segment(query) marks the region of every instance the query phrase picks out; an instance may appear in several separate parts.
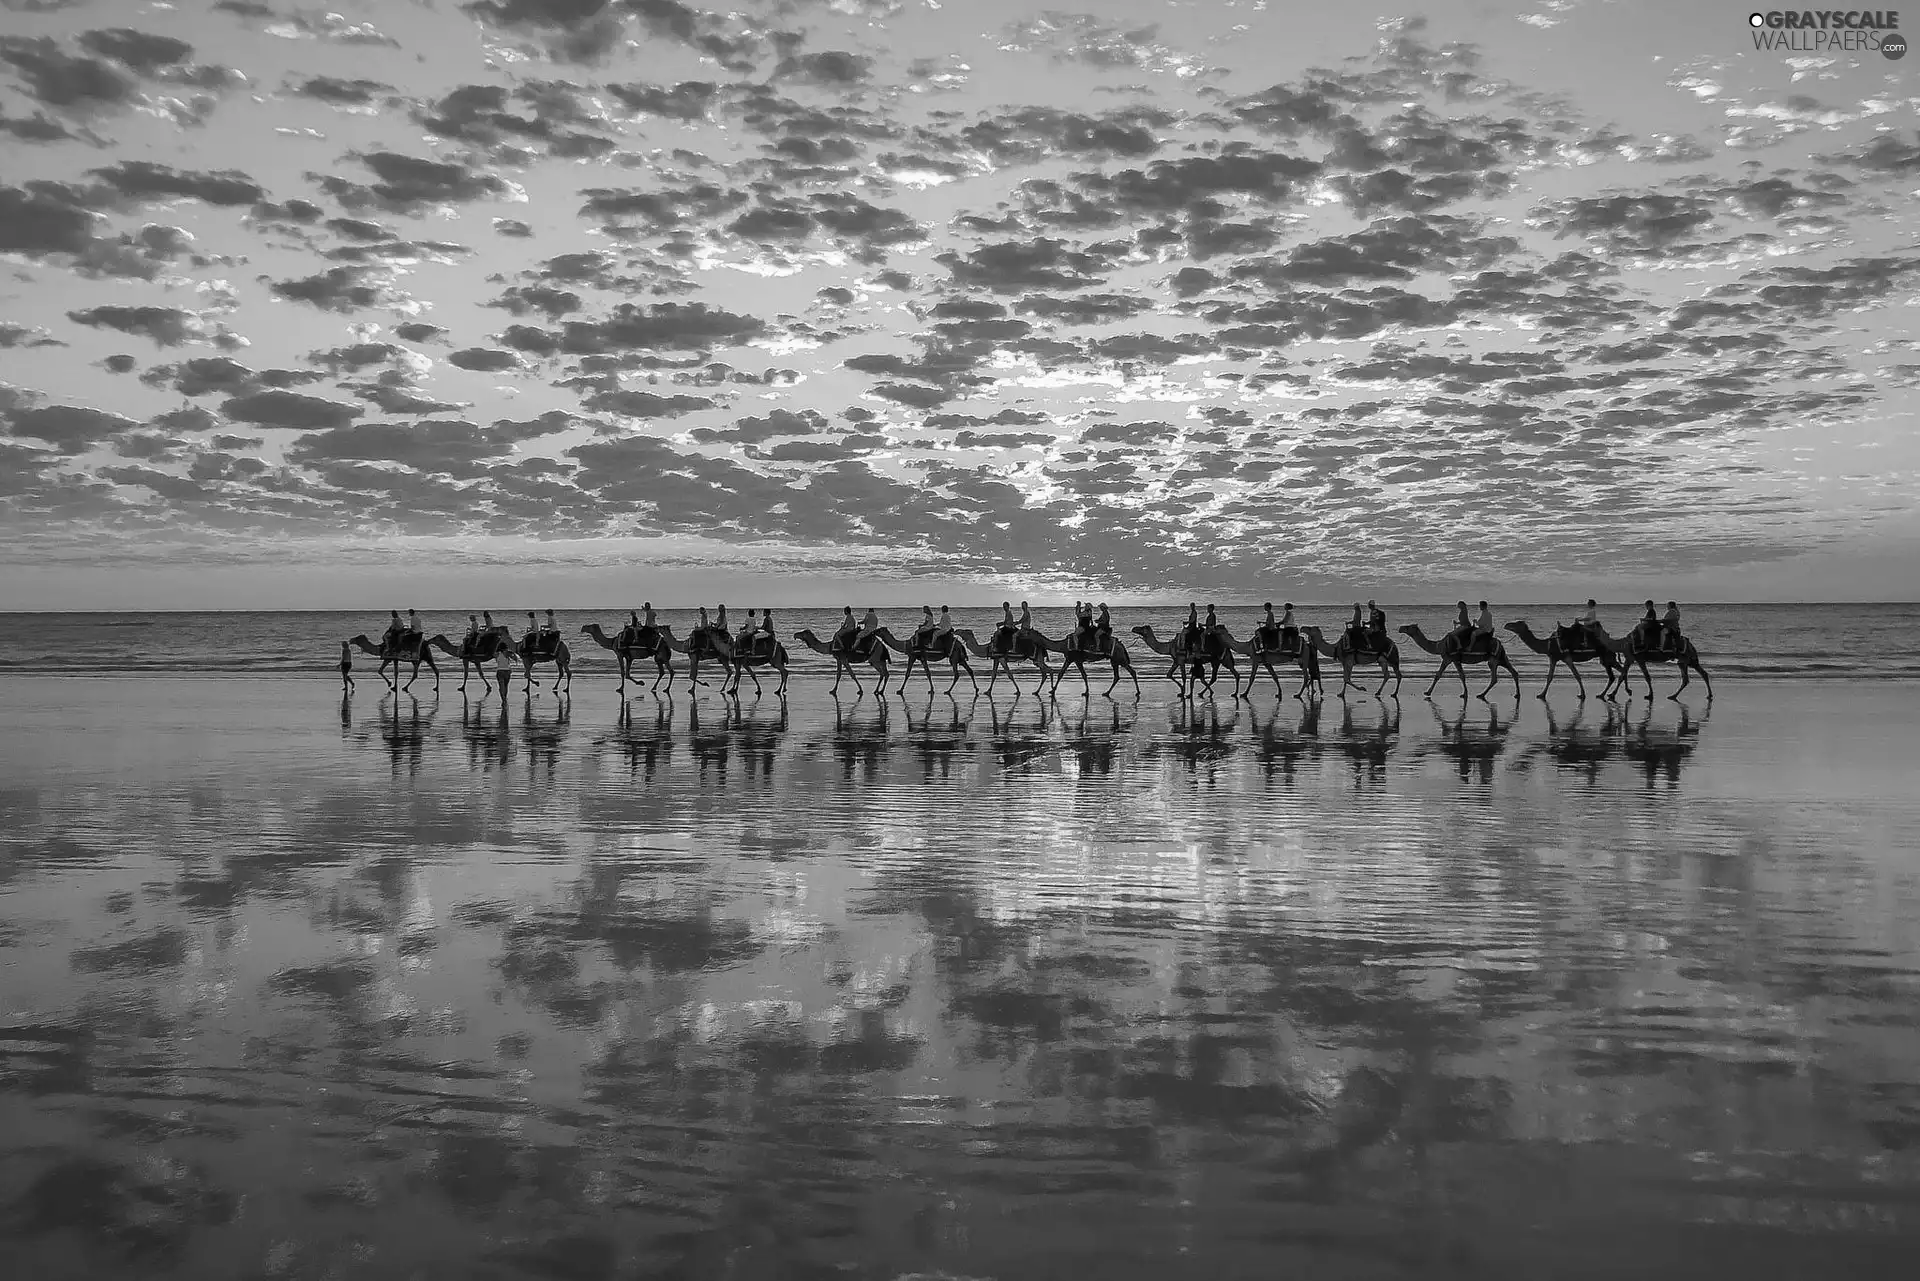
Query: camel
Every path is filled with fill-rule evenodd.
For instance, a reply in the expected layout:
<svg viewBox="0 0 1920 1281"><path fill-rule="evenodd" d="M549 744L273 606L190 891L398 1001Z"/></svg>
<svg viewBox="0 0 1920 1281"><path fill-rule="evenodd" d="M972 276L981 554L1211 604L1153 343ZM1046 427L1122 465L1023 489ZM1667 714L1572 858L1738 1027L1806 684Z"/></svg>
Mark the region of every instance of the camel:
<svg viewBox="0 0 1920 1281"><path fill-rule="evenodd" d="M1547 656L1550 662L1549 673L1537 698L1545 700L1559 665L1566 664L1574 677L1582 700L1587 696L1579 664L1598 660L1607 672L1608 680L1599 698L1611 700L1617 684L1625 679L1625 672L1612 650L1595 644L1583 629L1577 626L1556 626L1550 636L1544 640L1536 636L1523 619L1507 624L1506 630L1512 632L1533 652Z"/></svg>
<svg viewBox="0 0 1920 1281"><path fill-rule="evenodd" d="M1491 647L1480 649L1469 648L1456 632L1450 631L1437 642L1429 639L1417 623L1399 627L1399 633L1409 636L1421 650L1441 657L1441 663L1425 694L1429 695L1451 665L1460 677L1462 698L1468 693L1464 666L1469 662L1487 665L1490 675L1490 684L1477 697L1484 700L1496 686L1503 670L1512 676L1517 697L1520 689L1520 677L1497 637L1491 638Z"/></svg>
<svg viewBox="0 0 1920 1281"><path fill-rule="evenodd" d="M1711 681L1699 660L1697 650L1692 641L1682 636L1682 649L1673 651L1649 645L1644 638L1641 627L1637 626L1624 637L1615 642L1603 629L1597 631L1596 639L1599 644L1613 653L1624 667L1620 683L1631 699L1632 692L1629 679L1631 667L1637 665L1647 685L1647 698L1652 699L1654 691L1646 663L1676 663L1680 670L1681 684L1668 698L1676 701L1690 683L1691 673L1697 672L1706 686L1708 698L1712 697Z"/></svg>
<svg viewBox="0 0 1920 1281"><path fill-rule="evenodd" d="M776 693L785 696L789 677L788 666L788 651L776 639L770 652L742 651L738 648L737 639L721 629L710 627L705 632L703 653L710 653L728 666L730 676L722 683L721 692L738 694L739 679L743 673L755 681L757 695L763 692L758 676L751 669L757 666L769 665L780 674L780 680ZM693 666L697 666L699 656L695 654L696 642L690 638L687 649Z"/></svg>
<svg viewBox="0 0 1920 1281"><path fill-rule="evenodd" d="M1382 683L1374 692L1376 699L1383 692L1389 679L1394 682L1394 697L1398 696L1402 675L1397 644L1389 640L1384 651L1374 652L1355 652L1350 638L1344 631L1338 644L1326 642L1320 628L1309 626L1302 628L1302 633L1310 639L1319 654L1339 660L1343 670L1343 683L1336 695L1344 696L1346 689L1352 686L1352 672L1358 663L1367 662L1378 665L1382 673Z"/></svg>
<svg viewBox="0 0 1920 1281"><path fill-rule="evenodd" d="M918 662L926 673L930 692L932 688L931 661L939 658L948 662L953 673L948 693L957 685L958 677L964 670L977 693L977 679L972 671L964 641L952 632L943 639L931 637L926 645L916 644L918 637L917 632L913 641L902 643L887 627L880 627L875 633L876 638L892 649L906 656L907 664L899 690L904 698L904 687L910 679L912 668Z"/></svg>
<svg viewBox="0 0 1920 1281"><path fill-rule="evenodd" d="M557 694L562 691L563 683L566 692L570 694L571 676L571 653L564 640L555 635L552 650L547 650L537 645L533 636L529 635L510 650L520 659L528 698L535 696L540 684L534 679L533 669L537 664L552 663L557 667L552 687Z"/></svg>
<svg viewBox="0 0 1920 1281"><path fill-rule="evenodd" d="M1150 625L1141 625L1131 629L1151 651L1169 659L1167 678L1179 684L1182 698L1193 697L1194 684L1199 684L1204 692L1210 692L1222 666L1227 667L1234 677L1235 697L1239 697L1238 671L1230 638L1220 637L1211 646L1203 642L1200 654L1188 654L1184 628L1176 632L1171 640L1161 641ZM1210 663L1212 670L1203 673L1202 668Z"/></svg>
<svg viewBox="0 0 1920 1281"><path fill-rule="evenodd" d="M1053 680L1050 696L1057 695L1057 686L1070 668L1079 668L1083 679L1083 692L1091 693L1086 670L1087 659L1108 661L1112 666L1113 678L1104 694L1110 694L1123 670L1130 678L1138 695L1141 689L1125 645L1116 637L1111 638L1108 652L1104 653L1080 648L1079 634L1077 629L1057 641L1036 631L1035 635L1048 651L1063 654L1064 659Z"/></svg>
<svg viewBox="0 0 1920 1281"><path fill-rule="evenodd" d="M490 690L491 686L484 665L492 662L501 646L512 646L509 628L497 625L489 630L484 630L466 638L456 647L443 635L437 634L427 641L428 647L437 648L460 662L462 678L458 689L464 692L469 679L468 668L472 667L484 687Z"/></svg>
<svg viewBox="0 0 1920 1281"><path fill-rule="evenodd" d="M855 659L862 660L878 674L878 693L884 695L890 672L890 656L887 646L876 641L869 646L867 653L863 656L821 641L811 629L804 629L796 633L796 638L813 651L832 658L835 662L835 682L830 692L837 694L842 674L852 678L858 691L863 695L864 690L854 669Z"/></svg>
<svg viewBox="0 0 1920 1281"><path fill-rule="evenodd" d="M433 673L436 692L438 690L440 673L432 657L431 646L420 633L407 633L402 635L398 643L390 647L383 643L377 647L364 633L355 636L348 642L361 650L380 659L376 672L389 686L390 691L398 691L409 687L417 677L419 667L424 661ZM403 661L411 661L411 674L404 687L398 683L398 666ZM385 670L390 662L394 666L393 676L388 677Z"/></svg>
<svg viewBox="0 0 1920 1281"><path fill-rule="evenodd" d="M623 696L625 683L639 683L630 673L636 660L650 658L656 663L656 677L649 691L657 690L663 678L671 686L672 676L671 654L673 650L668 629L626 626L617 636L608 637L598 624L587 624L581 630L603 648L613 651L619 668L619 683L616 688Z"/></svg>
<svg viewBox="0 0 1920 1281"><path fill-rule="evenodd" d="M711 626L703 628L696 626L683 644L673 636L670 628L660 629L671 649L686 654L689 659L689 686L708 684L697 677L700 661L709 658L731 668L732 642L725 630Z"/></svg>
<svg viewBox="0 0 1920 1281"><path fill-rule="evenodd" d="M970 629L956 629L955 633L973 656L990 659L992 664L988 692L992 692L999 673L1004 668L1018 695L1020 691L1012 665L1017 661L1034 663L1039 670L1041 687L1045 686L1052 673L1046 659L1046 648L1017 631L1010 634L996 629L989 644L982 645Z"/></svg>
<svg viewBox="0 0 1920 1281"><path fill-rule="evenodd" d="M1277 672L1276 660L1292 660L1303 681L1294 698L1304 700L1311 686L1319 695L1324 693L1317 648L1301 633L1295 649L1289 650L1280 645L1268 646L1264 644L1265 627L1257 627L1247 642L1234 641L1224 626L1220 632L1231 650L1249 657L1251 661L1247 689L1248 698L1259 671L1264 666L1275 682L1277 694L1283 694L1284 690Z"/></svg>

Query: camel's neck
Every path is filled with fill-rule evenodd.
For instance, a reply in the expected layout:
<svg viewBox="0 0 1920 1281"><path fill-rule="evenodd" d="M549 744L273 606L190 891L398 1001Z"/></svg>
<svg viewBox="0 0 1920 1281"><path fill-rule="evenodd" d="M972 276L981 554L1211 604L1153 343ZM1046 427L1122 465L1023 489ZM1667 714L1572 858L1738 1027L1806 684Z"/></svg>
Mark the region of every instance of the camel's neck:
<svg viewBox="0 0 1920 1281"><path fill-rule="evenodd" d="M1529 627L1524 624L1516 624L1509 629L1533 652L1543 654L1547 652L1548 643L1534 635Z"/></svg>
<svg viewBox="0 0 1920 1281"><path fill-rule="evenodd" d="M1423 651L1432 654L1437 654L1441 652L1438 644L1426 637L1423 631L1417 626L1410 626L1404 631L1416 644Z"/></svg>

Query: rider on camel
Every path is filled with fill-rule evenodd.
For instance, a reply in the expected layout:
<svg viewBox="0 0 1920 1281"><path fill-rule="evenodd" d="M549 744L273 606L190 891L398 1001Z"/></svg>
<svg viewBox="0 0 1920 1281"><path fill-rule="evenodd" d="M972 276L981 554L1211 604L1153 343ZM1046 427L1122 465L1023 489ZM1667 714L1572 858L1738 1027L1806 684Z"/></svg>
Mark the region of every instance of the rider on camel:
<svg viewBox="0 0 1920 1281"><path fill-rule="evenodd" d="M1578 628L1584 635L1585 644L1596 648L1604 629L1599 616L1597 603L1594 598L1588 598L1585 610L1577 621Z"/></svg>
<svg viewBox="0 0 1920 1281"><path fill-rule="evenodd" d="M1182 632L1185 651L1190 654L1198 652L1202 633L1197 604L1190 602L1188 616Z"/></svg>
<svg viewBox="0 0 1920 1281"><path fill-rule="evenodd" d="M1274 616L1272 602L1263 603L1264 615L1262 621L1257 625L1256 630L1259 648L1270 649L1278 649L1278 625Z"/></svg>
<svg viewBox="0 0 1920 1281"><path fill-rule="evenodd" d="M1346 630L1349 644L1352 649L1358 651L1362 649L1365 626L1362 604L1355 602L1353 606L1353 613Z"/></svg>
<svg viewBox="0 0 1920 1281"><path fill-rule="evenodd" d="M1211 651L1220 639L1221 626L1217 619L1215 606L1211 602L1207 607L1203 633L1206 649Z"/></svg>
<svg viewBox="0 0 1920 1281"><path fill-rule="evenodd" d="M539 647L540 639L540 631L534 611L528 611L527 615L529 622L528 630L522 641L522 648L529 653L536 652Z"/></svg>
<svg viewBox="0 0 1920 1281"><path fill-rule="evenodd" d="M1003 648L1010 648L1014 637L1017 633L1020 625L1015 619L1010 601L1003 601L1003 618L997 628L996 643Z"/></svg>
<svg viewBox="0 0 1920 1281"><path fill-rule="evenodd" d="M870 606L862 619L856 644L862 654L870 652L873 640L881 626L880 620L875 610Z"/></svg>
<svg viewBox="0 0 1920 1281"><path fill-rule="evenodd" d="M766 638L768 643L766 648L771 651L775 637L774 626L770 609L763 608L761 615L761 622L757 634Z"/></svg>
<svg viewBox="0 0 1920 1281"><path fill-rule="evenodd" d="M1299 631L1294 618L1294 606L1290 601L1283 604L1283 613L1279 622L1280 641L1283 652L1292 653L1297 652L1299 645Z"/></svg>
<svg viewBox="0 0 1920 1281"><path fill-rule="evenodd" d="M1457 602L1457 612L1452 634L1463 649L1469 642L1473 629L1473 624L1467 601L1461 600Z"/></svg>
<svg viewBox="0 0 1920 1281"><path fill-rule="evenodd" d="M943 604L938 617L932 636L932 645L944 650L949 645L949 638L953 632L953 624L949 607Z"/></svg>
<svg viewBox="0 0 1920 1281"><path fill-rule="evenodd" d="M1662 620L1662 643L1665 651L1675 652L1681 649L1683 640L1680 628L1680 612L1676 602L1670 600Z"/></svg>
<svg viewBox="0 0 1920 1281"><path fill-rule="evenodd" d="M408 612L407 633L416 643L423 635L423 631L415 610L410 608Z"/></svg>
<svg viewBox="0 0 1920 1281"><path fill-rule="evenodd" d="M1639 627L1643 644L1650 649L1657 649L1661 647L1661 622L1653 601L1649 599L1644 602L1645 612L1640 622Z"/></svg>
<svg viewBox="0 0 1920 1281"><path fill-rule="evenodd" d="M1483 600L1479 602L1479 610L1468 645L1469 652L1491 652L1494 641L1494 621L1487 601Z"/></svg>
<svg viewBox="0 0 1920 1281"><path fill-rule="evenodd" d="M1095 652L1105 655L1111 653L1112 645L1112 621L1108 607L1104 601L1098 605L1098 611L1094 626L1095 644Z"/></svg>
<svg viewBox="0 0 1920 1281"><path fill-rule="evenodd" d="M931 640L937 624L930 606L923 604L923 617L912 636L911 643L914 649L925 649Z"/></svg>
<svg viewBox="0 0 1920 1281"><path fill-rule="evenodd" d="M850 606L843 606L843 618L833 638L831 648L844 653L851 652L859 627Z"/></svg>
<svg viewBox="0 0 1920 1281"><path fill-rule="evenodd" d="M1034 632L1031 610L1028 602L1023 599L1016 623L1016 636L1032 640Z"/></svg>
<svg viewBox="0 0 1920 1281"><path fill-rule="evenodd" d="M1371 597L1367 603L1368 610L1367 630L1377 652L1385 652L1388 646L1387 633L1387 617Z"/></svg>

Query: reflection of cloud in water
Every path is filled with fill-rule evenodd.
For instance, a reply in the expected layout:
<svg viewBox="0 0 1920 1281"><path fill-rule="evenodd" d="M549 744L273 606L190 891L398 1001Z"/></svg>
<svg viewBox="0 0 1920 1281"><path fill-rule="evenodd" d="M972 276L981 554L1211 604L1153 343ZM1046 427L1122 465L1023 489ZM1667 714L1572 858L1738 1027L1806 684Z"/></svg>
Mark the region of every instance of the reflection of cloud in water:
<svg viewBox="0 0 1920 1281"><path fill-rule="evenodd" d="M1573 1222L1541 1179L1578 1177L1597 1211L1651 1225L1719 1212L1685 1190L1702 1170L1792 1206L1910 1136L1920 1054L1902 1013L1920 961L1902 931L1920 904L1892 852L1914 843L1920 816L1878 773L1910 743L1900 694L1792 693L1705 709L1353 700L1312 704L955 697L509 701L362 698L345 726L300 683L88 683L26 708L8 758L0 932L17 1016L0 1033L0 1196L30 1264L86 1249L107 1273L144 1250L272 1269L227 1209L243 1194L286 1206L286 1257L323 1271L348 1228L367 1267L488 1266L563 1275L723 1269L744 1250L807 1263L998 1276L1085 1248L1076 1221L1124 1251L1116 1275L1163 1275L1176 1258L1233 1271L1235 1234L1276 1214L1325 1218L1327 1249L1374 1251L1447 1180L1459 1257L1497 1258L1511 1205L1552 1226ZM1682 1191L1655 1207L1631 1191L1645 1177ZM1634 1157L1618 1169L1588 1155L1594 1143Z"/></svg>

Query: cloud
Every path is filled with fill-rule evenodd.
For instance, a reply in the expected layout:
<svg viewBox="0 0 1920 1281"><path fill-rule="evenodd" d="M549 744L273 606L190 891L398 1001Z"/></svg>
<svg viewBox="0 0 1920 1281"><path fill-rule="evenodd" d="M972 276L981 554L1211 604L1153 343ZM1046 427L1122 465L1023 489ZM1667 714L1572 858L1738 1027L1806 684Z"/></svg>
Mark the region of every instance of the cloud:
<svg viewBox="0 0 1920 1281"><path fill-rule="evenodd" d="M36 39L0 36L0 62L11 66L23 84L23 92L40 103L60 111L81 114L128 106L139 96L136 79L101 59L74 57L60 50L54 39L44 37Z"/></svg>
<svg viewBox="0 0 1920 1281"><path fill-rule="evenodd" d="M521 367L519 358L513 352L480 348L467 348L453 353L446 357L448 363L462 369L484 372L500 372Z"/></svg>
<svg viewBox="0 0 1920 1281"><path fill-rule="evenodd" d="M206 340L206 329L196 313L169 307L104 305L66 313L70 321L88 327L105 328L148 338L158 346L174 346Z"/></svg>
<svg viewBox="0 0 1920 1281"><path fill-rule="evenodd" d="M321 190L352 211L376 208L398 213L417 214L433 207L474 202L485 199L518 199L524 197L513 185L483 169L458 161L434 161L381 150L357 157L379 180L367 186L332 176L309 174Z"/></svg>
<svg viewBox="0 0 1920 1281"><path fill-rule="evenodd" d="M292 301L305 302L323 310L345 313L381 305L388 295L384 283L375 283L379 278L366 267L336 267L308 277L271 283L270 290L275 296Z"/></svg>
<svg viewBox="0 0 1920 1281"><path fill-rule="evenodd" d="M32 408L18 408L7 411L4 416L12 435L46 442L65 454L80 454L117 434L135 429L138 424L121 416L92 408L68 405L57 405Z"/></svg>
<svg viewBox="0 0 1920 1281"><path fill-rule="evenodd" d="M96 178L120 197L136 202L182 198L193 199L221 207L255 204L265 198L265 191L246 174L231 170L214 173L176 170L168 166L146 161L123 161L109 167L90 170L89 175Z"/></svg>
<svg viewBox="0 0 1920 1281"><path fill-rule="evenodd" d="M360 407L316 397L275 389L231 398L221 403L221 413L231 420L268 428L286 428L306 430L343 427L366 413Z"/></svg>
<svg viewBox="0 0 1920 1281"><path fill-rule="evenodd" d="M436 472L456 476L472 476L481 464L511 454L511 444L494 437L472 423L458 420L428 420L412 424L360 423L302 436L288 448L288 459L299 464L338 461L398 462L424 472Z"/></svg>

